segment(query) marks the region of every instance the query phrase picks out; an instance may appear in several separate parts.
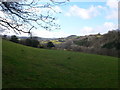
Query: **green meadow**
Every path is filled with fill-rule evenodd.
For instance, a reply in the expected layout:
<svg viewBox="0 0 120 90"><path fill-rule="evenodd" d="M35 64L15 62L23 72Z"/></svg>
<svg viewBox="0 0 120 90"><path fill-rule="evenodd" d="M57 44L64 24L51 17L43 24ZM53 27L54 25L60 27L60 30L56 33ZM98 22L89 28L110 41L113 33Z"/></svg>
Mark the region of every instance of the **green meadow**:
<svg viewBox="0 0 120 90"><path fill-rule="evenodd" d="M25 46L8 41L3 40L2 45L2 87L5 88L118 88L118 58L107 56L98 55L76 52L60 50L52 50L36 48Z"/></svg>

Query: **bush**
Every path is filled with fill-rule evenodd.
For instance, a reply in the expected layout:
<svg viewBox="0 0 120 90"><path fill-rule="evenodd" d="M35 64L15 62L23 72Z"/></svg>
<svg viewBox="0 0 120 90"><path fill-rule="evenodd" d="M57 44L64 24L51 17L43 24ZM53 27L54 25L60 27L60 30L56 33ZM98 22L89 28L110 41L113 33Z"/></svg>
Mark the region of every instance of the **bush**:
<svg viewBox="0 0 120 90"><path fill-rule="evenodd" d="M88 42L87 39L84 39L79 41L74 41L74 42L76 45L88 47L90 44L89 40Z"/></svg>
<svg viewBox="0 0 120 90"><path fill-rule="evenodd" d="M118 42L112 41L114 42L110 42L103 45L102 48L113 49L113 48L117 50L119 50L120 48L120 42Z"/></svg>
<svg viewBox="0 0 120 90"><path fill-rule="evenodd" d="M48 42L47 45L48 49L49 48L55 47L55 46L52 42Z"/></svg>
<svg viewBox="0 0 120 90"><path fill-rule="evenodd" d="M34 39L28 39L30 38L26 39L25 43L26 43L27 46L38 47L39 43L39 41Z"/></svg>
<svg viewBox="0 0 120 90"><path fill-rule="evenodd" d="M18 40L17 36L13 35L13 37L12 35L10 41L17 43L20 41Z"/></svg>

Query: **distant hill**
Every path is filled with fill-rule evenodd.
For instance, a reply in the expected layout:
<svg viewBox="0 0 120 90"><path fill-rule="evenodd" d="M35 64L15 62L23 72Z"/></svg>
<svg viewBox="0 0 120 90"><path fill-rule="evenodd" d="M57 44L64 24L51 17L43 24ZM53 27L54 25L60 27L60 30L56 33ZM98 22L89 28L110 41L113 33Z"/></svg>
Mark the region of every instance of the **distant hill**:
<svg viewBox="0 0 120 90"><path fill-rule="evenodd" d="M98 54L102 55L106 55L111 56L120 57L120 55L117 54L120 53L120 39L119 41L120 35L120 30L118 29L119 30L114 30L110 31L107 33L101 35L100 33L97 34L81 36L71 35L67 37L61 38L47 38L37 37L35 36L31 38L35 39L39 40L39 41L41 45L38 46L42 46L47 47L44 45L50 41L55 44L55 48L53 49L61 49L65 50L64 49L72 51L76 51L90 53ZM17 37L20 39L26 39L31 37ZM7 36L8 39L10 39L10 36Z"/></svg>
<svg viewBox="0 0 120 90"><path fill-rule="evenodd" d="M77 45L91 48L103 48L114 49L119 50L120 48L120 40L119 39L120 35L120 31L116 30L112 30L114 31L110 31L107 33L102 35L98 34L93 35L83 36L79 38L73 40L76 45L77 43Z"/></svg>
<svg viewBox="0 0 120 90"><path fill-rule="evenodd" d="M65 38L69 39L76 38L78 36L76 35L71 35Z"/></svg>
<svg viewBox="0 0 120 90"><path fill-rule="evenodd" d="M35 37L38 41L39 40L55 40L59 38L45 38L39 37ZM31 37L17 37L20 39L26 39ZM33 37L33 38L34 38L34 37Z"/></svg>
<svg viewBox="0 0 120 90"><path fill-rule="evenodd" d="M66 38L58 39L62 41L63 40L64 42L59 44L59 45L56 46L60 49L65 49L73 51L77 51L81 52L92 53L96 54L105 55L111 56L120 57L119 52L120 54L120 39L119 41L120 35L120 30L112 30L114 31L109 31L108 33L101 35L100 33L92 35L78 36L72 35Z"/></svg>

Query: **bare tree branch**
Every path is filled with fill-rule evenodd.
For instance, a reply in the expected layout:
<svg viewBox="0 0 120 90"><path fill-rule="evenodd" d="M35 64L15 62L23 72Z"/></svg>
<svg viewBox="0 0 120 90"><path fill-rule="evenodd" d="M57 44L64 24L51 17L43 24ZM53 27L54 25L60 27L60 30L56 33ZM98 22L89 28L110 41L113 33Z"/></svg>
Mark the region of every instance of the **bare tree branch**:
<svg viewBox="0 0 120 90"><path fill-rule="evenodd" d="M61 5L65 3L65 2L69 0L64 0L60 2L58 2L54 0L48 0L51 2L47 3L42 3L41 5L40 1L42 0L33 0L30 2L26 0L21 0L23 1L15 2L1 2L0 5L0 14L2 11L3 15L1 16L0 17L0 27L4 27L5 29L9 30L13 29L15 33L22 33L20 32L27 33L31 33L31 31L34 27L35 28L41 27L47 30L51 30L54 26L54 29L60 29L60 24L59 26L56 22L55 24L56 19L54 15L53 16L53 12L57 13L53 8L57 5ZM41 10L42 10L45 9L44 12L41 12Z"/></svg>

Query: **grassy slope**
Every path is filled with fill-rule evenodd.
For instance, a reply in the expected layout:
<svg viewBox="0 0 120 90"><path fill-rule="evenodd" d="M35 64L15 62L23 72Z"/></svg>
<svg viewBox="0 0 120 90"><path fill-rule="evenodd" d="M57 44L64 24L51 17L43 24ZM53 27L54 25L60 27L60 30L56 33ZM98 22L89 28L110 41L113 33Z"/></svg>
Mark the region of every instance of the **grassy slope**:
<svg viewBox="0 0 120 90"><path fill-rule="evenodd" d="M51 88L54 87L67 87L73 87L71 88L77 87L82 88L84 87L89 88L93 87L104 88L102 87L112 88L119 87L117 86L118 82L118 67L118 59L113 57L104 56L87 54L75 52L64 51L60 50L60 51L55 50L51 50L39 49L25 46L14 43L7 41L3 41L3 88L12 87L16 88L20 88L25 87L23 88L28 88L34 87L32 88L47 87Z"/></svg>

